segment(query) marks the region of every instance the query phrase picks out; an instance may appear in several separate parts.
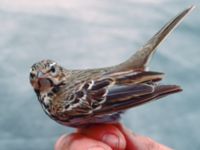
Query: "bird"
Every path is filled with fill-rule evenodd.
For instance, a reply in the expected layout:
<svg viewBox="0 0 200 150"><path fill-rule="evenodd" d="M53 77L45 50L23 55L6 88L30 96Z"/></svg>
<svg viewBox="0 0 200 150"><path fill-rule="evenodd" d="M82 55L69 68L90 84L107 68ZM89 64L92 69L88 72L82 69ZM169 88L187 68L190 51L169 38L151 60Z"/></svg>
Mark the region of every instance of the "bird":
<svg viewBox="0 0 200 150"><path fill-rule="evenodd" d="M78 70L78 69L71 70L63 67L56 62L50 59L42 60L32 65L30 71L30 82L44 111L50 118L62 125L77 128L81 128L92 124L109 123L114 123L119 121L123 113L128 109L153 101L157 100L168 95L182 91L181 87L176 85L167 85L159 83L164 78L164 73L153 71L149 71L149 64L152 57L160 43L169 35L194 8L194 6L191 6L180 13L161 28L149 41L127 60L114 66L99 68Z"/></svg>

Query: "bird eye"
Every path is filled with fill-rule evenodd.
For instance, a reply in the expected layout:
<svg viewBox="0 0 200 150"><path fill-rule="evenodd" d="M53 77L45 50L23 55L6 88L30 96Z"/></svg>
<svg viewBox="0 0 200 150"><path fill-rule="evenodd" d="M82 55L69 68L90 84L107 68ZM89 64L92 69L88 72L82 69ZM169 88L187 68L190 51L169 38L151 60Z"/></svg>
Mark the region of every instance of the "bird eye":
<svg viewBox="0 0 200 150"><path fill-rule="evenodd" d="M56 66L51 66L50 71L50 72L52 76L56 76L57 75L57 71L55 67Z"/></svg>
<svg viewBox="0 0 200 150"><path fill-rule="evenodd" d="M30 78L32 81L35 77L35 74L31 73L30 74Z"/></svg>
<svg viewBox="0 0 200 150"><path fill-rule="evenodd" d="M52 66L51 68L51 72L54 73L56 72L55 66Z"/></svg>

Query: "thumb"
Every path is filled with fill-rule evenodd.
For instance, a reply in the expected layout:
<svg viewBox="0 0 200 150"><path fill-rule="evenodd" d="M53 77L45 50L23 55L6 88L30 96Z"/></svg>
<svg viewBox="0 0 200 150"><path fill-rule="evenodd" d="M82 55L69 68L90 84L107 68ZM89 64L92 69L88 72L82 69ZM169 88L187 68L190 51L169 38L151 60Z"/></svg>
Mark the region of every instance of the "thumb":
<svg viewBox="0 0 200 150"><path fill-rule="evenodd" d="M126 141L124 136L118 128L111 124L102 124L98 125L93 125L86 128L80 129L77 131L84 135L93 139L95 139L104 143L108 145L114 150L125 150L126 146Z"/></svg>
<svg viewBox="0 0 200 150"><path fill-rule="evenodd" d="M111 147L110 147L104 143L96 140L94 139L89 138L78 133L73 133L69 135L64 135L60 137L57 141L55 145L55 150L112 150Z"/></svg>

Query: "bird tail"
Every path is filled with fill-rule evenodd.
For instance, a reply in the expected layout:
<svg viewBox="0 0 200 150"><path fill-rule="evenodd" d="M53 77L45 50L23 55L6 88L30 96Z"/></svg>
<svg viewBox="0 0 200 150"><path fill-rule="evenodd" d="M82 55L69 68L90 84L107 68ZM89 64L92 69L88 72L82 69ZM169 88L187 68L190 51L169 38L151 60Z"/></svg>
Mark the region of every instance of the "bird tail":
<svg viewBox="0 0 200 150"><path fill-rule="evenodd" d="M156 49L167 36L178 26L181 22L195 7L196 6L191 6L183 11L161 28L146 44L133 55L126 61L116 66L114 70L112 71L116 72L119 71L123 71L135 69L142 69L144 70L148 65L152 57L156 50Z"/></svg>

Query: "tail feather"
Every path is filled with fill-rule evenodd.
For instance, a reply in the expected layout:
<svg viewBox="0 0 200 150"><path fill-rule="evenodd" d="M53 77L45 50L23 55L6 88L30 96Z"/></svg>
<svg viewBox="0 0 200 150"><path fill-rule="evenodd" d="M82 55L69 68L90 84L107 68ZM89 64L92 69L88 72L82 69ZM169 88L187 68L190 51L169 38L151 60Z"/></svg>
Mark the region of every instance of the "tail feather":
<svg viewBox="0 0 200 150"><path fill-rule="evenodd" d="M185 10L178 15L167 23L167 24L162 27L160 31L153 36L143 47L136 52L133 56L123 63L119 64L118 66L114 67L113 72L119 71L123 71L135 69L142 69L144 70L148 65L151 59L153 54L154 54L156 49L163 40L177 27L186 16L187 15L196 7L192 6L191 7Z"/></svg>

